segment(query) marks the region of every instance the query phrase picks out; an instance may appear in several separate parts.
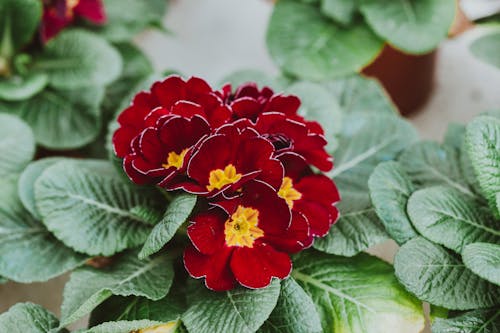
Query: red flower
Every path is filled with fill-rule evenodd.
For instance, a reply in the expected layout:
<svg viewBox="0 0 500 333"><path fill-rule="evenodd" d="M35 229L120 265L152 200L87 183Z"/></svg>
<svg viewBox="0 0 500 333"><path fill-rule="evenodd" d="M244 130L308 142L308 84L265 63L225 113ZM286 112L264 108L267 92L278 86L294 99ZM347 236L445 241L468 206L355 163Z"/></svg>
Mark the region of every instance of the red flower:
<svg viewBox="0 0 500 333"><path fill-rule="evenodd" d="M158 119L171 115L178 115L189 118L197 114L205 119L215 129L231 119L231 111L223 102L219 92L215 92L205 81L199 78L193 77L186 81L178 76L170 76L163 81L153 84L149 92L141 92L134 97L132 104L119 115L118 120L120 127L113 135L113 144L115 152L118 157L123 158L132 151L132 142L145 128L155 126Z"/></svg>
<svg viewBox="0 0 500 333"><path fill-rule="evenodd" d="M103 5L101 0L43 0L44 4L44 11L40 30L42 41L46 42L57 34L63 29L71 24L77 18L83 18L97 25L105 24L106 16Z"/></svg>
<svg viewBox="0 0 500 333"><path fill-rule="evenodd" d="M307 223L303 217L299 214L292 215L285 202L277 196L275 189L260 181L251 181L244 186L241 196L214 204L218 206L196 215L192 220L192 224L188 228L188 235L194 245L187 248L184 254L184 264L191 276L198 278L205 277L205 283L208 288L219 291L232 289L236 282L249 288L262 288L268 286L273 277L282 279L287 277L290 273L292 266L288 253L296 252L311 244L303 244L310 239Z"/></svg>
<svg viewBox="0 0 500 333"><path fill-rule="evenodd" d="M222 192L230 195L236 191L244 184L253 179L261 180L278 190L283 176L283 167L277 159L273 158L274 148L269 141L261 137L251 128L240 129L232 124L228 124L219 128L214 134L200 142L189 162L187 169L188 180L171 186L171 190L181 188L188 192L213 197Z"/></svg>
<svg viewBox="0 0 500 333"><path fill-rule="evenodd" d="M321 174L314 174L305 160L297 154L291 153L281 155L280 159L285 168L285 176L282 184L277 194L285 200L292 211L300 213L304 215L309 223L311 235L322 237L327 234L332 224L336 222L339 214L336 205L340 200L340 196L336 186L331 179Z"/></svg>
<svg viewBox="0 0 500 333"><path fill-rule="evenodd" d="M294 152L305 158L307 162L315 166L322 171L329 171L333 166L332 157L324 150L327 142L323 135L311 132L305 124L291 119L282 113L274 112L267 112L258 117L255 127L257 131L273 143L277 156L287 152Z"/></svg>
<svg viewBox="0 0 500 333"><path fill-rule="evenodd" d="M187 118L175 115L170 116L159 119L155 127L148 127L133 141L132 152L124 157L124 168L131 180L138 184L155 183L165 186L176 176L184 172L187 166L187 162L192 153L194 145L204 136L210 134L210 128L205 119L197 115Z"/></svg>

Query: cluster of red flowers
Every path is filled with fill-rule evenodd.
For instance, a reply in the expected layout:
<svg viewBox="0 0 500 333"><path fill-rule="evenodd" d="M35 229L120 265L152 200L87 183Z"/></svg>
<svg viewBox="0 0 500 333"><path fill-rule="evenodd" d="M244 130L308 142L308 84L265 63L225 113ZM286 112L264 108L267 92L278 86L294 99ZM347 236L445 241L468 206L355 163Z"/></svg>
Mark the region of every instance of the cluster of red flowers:
<svg viewBox="0 0 500 333"><path fill-rule="evenodd" d="M87 20L94 24L99 25L104 24L106 20L106 17L102 0L43 0L44 8L41 27L40 28L40 34L43 42L47 41L59 33L63 29L73 23L76 18L82 18Z"/></svg>
<svg viewBox="0 0 500 333"><path fill-rule="evenodd" d="M261 288L268 285L274 277L285 279L291 272L292 265L289 255L311 246L315 237L325 236L339 215L335 205L339 200L339 194L334 183L325 175L313 172L311 165L324 172L333 168L332 158L324 150L326 143L321 126L316 122L307 121L297 113L300 103L299 97L276 94L268 87L259 90L255 83L244 84L233 92L229 84L216 92L204 80L194 77L186 81L177 76L171 76L161 82L155 82L149 91L137 94L130 106L119 115L120 128L114 133L113 142L116 155L123 159L124 170L133 182L140 184L155 184L169 190L183 190L205 198L204 209L191 218L188 235L192 243L184 252L184 261L187 271L195 278L205 277L207 287L214 290L229 290L237 283L250 288Z"/></svg>

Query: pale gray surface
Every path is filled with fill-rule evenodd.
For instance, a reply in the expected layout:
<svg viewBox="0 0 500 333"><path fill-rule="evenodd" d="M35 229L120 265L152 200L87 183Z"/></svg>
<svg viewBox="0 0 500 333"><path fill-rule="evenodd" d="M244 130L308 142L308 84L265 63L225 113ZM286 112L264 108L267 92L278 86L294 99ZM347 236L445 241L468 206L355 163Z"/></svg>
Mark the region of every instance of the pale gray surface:
<svg viewBox="0 0 500 333"><path fill-rule="evenodd" d="M174 2L165 21L172 34L167 36L157 32L146 33L137 38L138 43L145 49L158 69L177 69L187 75L199 75L214 82L233 70L244 68L255 68L273 73L277 72L265 49L265 31L268 18L272 9L269 1L261 0L183 0ZM475 115L486 110L500 107L500 72L474 59L467 50L468 42L479 32L473 32L454 40L446 41L441 47L438 58L438 67L434 95L422 112L411 119L424 138L441 139L448 123L452 121L467 122ZM67 278L61 277L42 284L23 285L12 283L0 286L0 312L4 311L17 302L30 301L41 304L57 314L61 298L63 285ZM374 248L375 253L390 261L397 247L394 242Z"/></svg>

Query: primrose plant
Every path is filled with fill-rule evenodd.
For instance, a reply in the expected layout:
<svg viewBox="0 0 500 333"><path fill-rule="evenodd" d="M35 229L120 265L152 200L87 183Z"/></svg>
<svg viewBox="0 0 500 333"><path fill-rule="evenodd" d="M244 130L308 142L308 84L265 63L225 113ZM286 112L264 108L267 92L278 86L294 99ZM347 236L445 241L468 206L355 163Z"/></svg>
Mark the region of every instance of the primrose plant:
<svg viewBox="0 0 500 333"><path fill-rule="evenodd" d="M229 76L216 90L200 78L173 76L152 83L148 78L110 124L111 161L62 157L34 159L35 141L31 128L11 115L1 114L2 142L0 225L0 274L6 280L22 282L43 281L72 270L65 289L60 319L38 305L22 302L0 316L0 330L11 332L65 332L68 326L89 314L88 328L78 332L299 332L350 331L385 332L389 323L406 332L419 332L425 325L422 303L399 283L390 264L361 251L390 238L369 197L368 178L379 162L395 159L417 139L414 129L398 116L376 82L356 77L324 84L267 77L259 73L247 71ZM273 84L284 93L274 92ZM267 82L259 85L249 81Z"/></svg>

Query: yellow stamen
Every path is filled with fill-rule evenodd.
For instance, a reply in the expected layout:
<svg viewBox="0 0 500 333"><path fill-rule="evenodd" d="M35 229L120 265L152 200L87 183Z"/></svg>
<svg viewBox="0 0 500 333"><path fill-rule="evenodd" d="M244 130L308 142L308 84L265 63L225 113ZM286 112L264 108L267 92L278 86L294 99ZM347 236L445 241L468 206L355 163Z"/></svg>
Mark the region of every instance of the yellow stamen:
<svg viewBox="0 0 500 333"><path fill-rule="evenodd" d="M178 326L176 321L172 321L172 322L147 328L144 328L136 331L130 332L133 333L172 333L176 331L177 327Z"/></svg>
<svg viewBox="0 0 500 333"><path fill-rule="evenodd" d="M231 218L226 221L224 233L227 246L236 246L252 248L255 240L264 236L264 231L258 227L259 215L259 211L255 209L246 207L240 205L237 208L236 212L232 214Z"/></svg>
<svg viewBox="0 0 500 333"><path fill-rule="evenodd" d="M207 185L207 190L211 191L215 189L220 189L226 185L233 184L237 182L241 179L242 175L236 172L236 168L231 164L228 164L224 170L220 169L212 170L209 175L209 185Z"/></svg>
<svg viewBox="0 0 500 333"><path fill-rule="evenodd" d="M180 154L178 154L174 151L170 152L168 155L167 159L167 163L163 164L162 163L162 167L167 169L171 167L175 167L176 169L180 169L183 165L184 160L185 156L188 151L188 147L187 149L182 150Z"/></svg>
<svg viewBox="0 0 500 333"><path fill-rule="evenodd" d="M288 177L284 177L282 183L282 184L278 192L278 196L284 199L288 205L290 209L293 208L294 201L301 199L302 195L301 193L294 188L293 187L293 183L292 179Z"/></svg>
<svg viewBox="0 0 500 333"><path fill-rule="evenodd" d="M73 12L75 7L79 4L80 0L66 0L66 15L68 18L72 18L74 13Z"/></svg>

